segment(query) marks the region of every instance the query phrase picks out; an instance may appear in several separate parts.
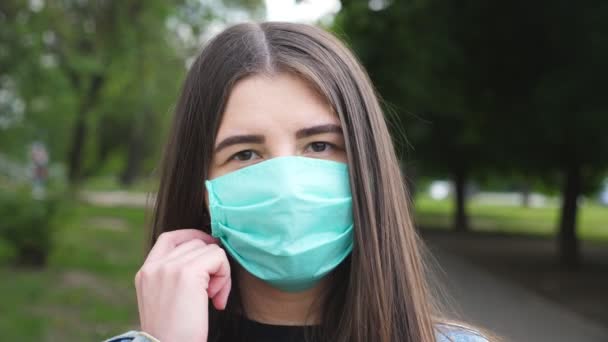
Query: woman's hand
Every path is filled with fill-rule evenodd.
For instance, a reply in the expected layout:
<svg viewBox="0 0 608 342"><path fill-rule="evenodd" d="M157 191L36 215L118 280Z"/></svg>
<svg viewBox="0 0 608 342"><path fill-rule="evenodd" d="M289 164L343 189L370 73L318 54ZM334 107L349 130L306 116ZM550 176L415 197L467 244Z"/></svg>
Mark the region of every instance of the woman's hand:
<svg viewBox="0 0 608 342"><path fill-rule="evenodd" d="M201 231L194 229L182 229L161 234L135 278L141 329L163 342L178 342L183 341L206 342L208 334L208 299L212 299L214 307L221 310L225 308L231 287L230 267L224 250L218 246L217 240Z"/></svg>

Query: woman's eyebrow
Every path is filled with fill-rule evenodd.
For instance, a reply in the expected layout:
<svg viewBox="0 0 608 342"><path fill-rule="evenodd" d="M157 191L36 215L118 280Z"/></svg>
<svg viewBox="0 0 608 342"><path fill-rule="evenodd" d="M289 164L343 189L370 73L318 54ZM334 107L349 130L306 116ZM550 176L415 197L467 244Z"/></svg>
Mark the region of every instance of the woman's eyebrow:
<svg viewBox="0 0 608 342"><path fill-rule="evenodd" d="M296 138L301 138L324 133L337 133L342 134L342 129L339 125L331 124L324 125L319 125L301 129L296 132Z"/></svg>
<svg viewBox="0 0 608 342"><path fill-rule="evenodd" d="M259 144L264 143L265 137L261 135L233 135L235 136L230 136L222 140L215 148L215 153L216 153L225 148L232 145L248 143L255 143Z"/></svg>

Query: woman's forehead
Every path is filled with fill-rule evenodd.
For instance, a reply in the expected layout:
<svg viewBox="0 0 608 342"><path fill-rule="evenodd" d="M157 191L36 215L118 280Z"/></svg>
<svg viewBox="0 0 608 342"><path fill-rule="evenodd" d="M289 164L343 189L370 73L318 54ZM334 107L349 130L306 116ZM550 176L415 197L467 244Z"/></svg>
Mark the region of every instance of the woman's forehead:
<svg viewBox="0 0 608 342"><path fill-rule="evenodd" d="M224 134L235 134L245 130L260 129L277 129L296 130L318 124L340 124L339 118L334 113L331 106L305 81L298 77L288 73L282 73L271 76L263 75L250 76L238 82L232 90L227 102L218 134L218 138Z"/></svg>

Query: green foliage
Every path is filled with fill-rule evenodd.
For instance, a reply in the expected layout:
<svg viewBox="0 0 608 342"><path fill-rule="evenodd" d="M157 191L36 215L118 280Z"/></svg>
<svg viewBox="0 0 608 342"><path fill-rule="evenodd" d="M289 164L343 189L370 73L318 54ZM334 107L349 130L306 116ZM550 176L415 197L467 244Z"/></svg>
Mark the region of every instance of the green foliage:
<svg viewBox="0 0 608 342"><path fill-rule="evenodd" d="M391 110L396 131L405 131L414 151L402 148L406 145L398 141L403 158L418 161L419 173L444 177L457 168L463 168L475 176L489 174L509 176L514 173L555 188L560 186L561 179L552 175L563 172L567 164L578 164L584 171L583 191L590 192L598 185L598 175L608 167L608 135L608 104L603 93L603 83L608 75L608 43L608 5L603 1L587 0L573 4L563 1L525 1L491 2L480 0L453 2L437 0L418 1L390 1L385 9L375 11L370 9L367 1L345 1L335 23L334 30L351 44L366 66L376 86Z"/></svg>
<svg viewBox="0 0 608 342"><path fill-rule="evenodd" d="M576 223L577 201L580 195L596 190L608 165L608 134L608 102L605 97L604 83L608 75L608 4L602 0L568 1L500 1L468 0L462 1L423 0L419 1L389 1L384 9L372 10L366 1L342 1L343 8L336 21L335 30L346 36L366 66L379 91L394 110L389 117L397 134L405 130L414 149L413 158L406 155L405 143L397 141L402 159L416 160L417 174L454 178L460 194L466 179L493 176L516 177L525 189L538 184L544 188L561 188L563 201L559 232L561 260L570 266L577 265ZM454 226L466 229L463 196L455 196L458 202Z"/></svg>
<svg viewBox="0 0 608 342"><path fill-rule="evenodd" d="M49 149L52 162L64 163L71 181L108 172L128 183L143 175L148 175L155 165L169 120L188 61L198 51L209 25L230 22L232 17L246 18L247 14L259 18L263 13L263 2L259 0L235 0L204 2L194 0L56 1L33 2L20 0L8 0L0 2L0 128L0 152L15 160L24 160L27 152L25 146L34 141L42 141ZM113 167L105 168L105 163L111 163Z"/></svg>
<svg viewBox="0 0 608 342"><path fill-rule="evenodd" d="M485 113L478 108L483 96L473 95L477 83L465 47L458 39L458 34L470 28L464 19L460 19L460 7L454 3L428 0L424 1L390 2L387 8L376 11L370 9L365 1L344 2L335 24L335 31L344 36L360 57L385 102L389 117L401 158L410 161L416 160L418 172L430 175L445 177L459 169L468 172L479 169L483 166L481 157L489 147L485 144L482 126ZM401 138L405 133L408 143Z"/></svg>
<svg viewBox="0 0 608 342"><path fill-rule="evenodd" d="M2 217L0 224L0 239L4 240L14 251L15 256L14 263L19 266L28 266L39 267L45 265L52 246L54 228L52 223L57 201L50 199L34 199L29 191L10 192L8 191L0 191L0 217Z"/></svg>

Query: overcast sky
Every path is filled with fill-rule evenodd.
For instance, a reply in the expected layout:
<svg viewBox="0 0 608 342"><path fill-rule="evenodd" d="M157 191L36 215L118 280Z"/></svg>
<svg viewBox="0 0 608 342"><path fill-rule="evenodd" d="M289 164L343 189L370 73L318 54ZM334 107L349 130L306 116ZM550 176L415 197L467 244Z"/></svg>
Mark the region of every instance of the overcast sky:
<svg viewBox="0 0 608 342"><path fill-rule="evenodd" d="M313 23L324 17L326 18L330 18L340 10L340 0L303 0L297 5L295 0L265 0L267 17L266 15L267 20L274 21L287 21L296 22Z"/></svg>

